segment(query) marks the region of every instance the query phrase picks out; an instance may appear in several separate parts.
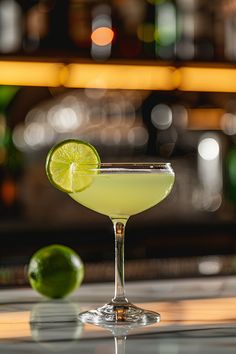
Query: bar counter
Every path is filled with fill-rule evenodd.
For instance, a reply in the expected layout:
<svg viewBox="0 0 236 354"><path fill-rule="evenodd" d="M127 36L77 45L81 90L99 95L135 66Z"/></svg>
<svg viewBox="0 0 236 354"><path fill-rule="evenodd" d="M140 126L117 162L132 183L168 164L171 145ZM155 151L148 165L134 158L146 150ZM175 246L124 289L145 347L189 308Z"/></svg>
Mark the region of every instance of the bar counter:
<svg viewBox="0 0 236 354"><path fill-rule="evenodd" d="M5 289L0 290L0 352L5 354L12 353L48 353L52 352L69 354L74 353L114 353L118 354L143 353L169 354L198 353L226 354L235 353L236 341L236 277L229 276L225 277L203 277L205 278L135 282L126 283L127 295L130 301L142 307L156 311L161 314L161 322L155 325L133 329L125 333L117 335L108 330L92 325L82 325L76 319L77 313L103 304L111 299L113 292L113 283L85 284L70 297L64 300L49 300L42 297L29 288Z"/></svg>

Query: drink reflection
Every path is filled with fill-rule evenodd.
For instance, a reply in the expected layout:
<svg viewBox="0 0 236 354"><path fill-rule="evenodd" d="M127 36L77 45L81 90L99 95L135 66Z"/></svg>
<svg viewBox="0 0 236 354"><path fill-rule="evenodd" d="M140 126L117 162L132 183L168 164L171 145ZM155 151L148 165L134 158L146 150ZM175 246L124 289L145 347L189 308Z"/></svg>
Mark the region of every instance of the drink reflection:
<svg viewBox="0 0 236 354"><path fill-rule="evenodd" d="M79 307L77 304L61 300L51 301L39 303L33 306L30 316L30 327L33 340L43 347L50 351L59 352L69 351L67 349L74 347L78 348L78 342L82 335L83 329L82 323L77 320L77 315L79 311Z"/></svg>

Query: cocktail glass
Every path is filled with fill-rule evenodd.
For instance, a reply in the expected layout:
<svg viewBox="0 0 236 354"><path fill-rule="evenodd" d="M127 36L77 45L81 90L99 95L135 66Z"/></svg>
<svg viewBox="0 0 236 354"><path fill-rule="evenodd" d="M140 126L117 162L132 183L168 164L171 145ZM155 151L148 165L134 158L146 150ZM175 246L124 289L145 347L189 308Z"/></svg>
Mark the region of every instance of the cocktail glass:
<svg viewBox="0 0 236 354"><path fill-rule="evenodd" d="M124 245L125 227L129 217L144 211L152 207L162 201L171 191L174 181L174 173L170 163L101 163L100 168L95 168L87 166L86 171L81 174L80 178L91 179L90 184L82 191L69 194L75 201L99 213L109 216L114 226L115 242L115 291L113 299L105 305L94 310L87 311L79 314L79 320L83 322L108 327L119 326L123 328L125 326L129 327L149 325L160 321L160 315L152 311L145 310L138 307L129 302L125 294L124 265Z"/></svg>

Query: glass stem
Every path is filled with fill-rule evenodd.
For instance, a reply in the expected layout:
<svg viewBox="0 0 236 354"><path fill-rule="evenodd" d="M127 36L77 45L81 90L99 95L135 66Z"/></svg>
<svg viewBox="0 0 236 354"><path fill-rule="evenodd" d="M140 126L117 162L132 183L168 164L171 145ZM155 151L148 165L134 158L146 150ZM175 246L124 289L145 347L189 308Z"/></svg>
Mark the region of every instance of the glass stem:
<svg viewBox="0 0 236 354"><path fill-rule="evenodd" d="M126 337L124 336L120 336L122 337L114 337L115 343L115 354L125 354Z"/></svg>
<svg viewBox="0 0 236 354"><path fill-rule="evenodd" d="M115 292L114 297L111 301L117 305L127 303L129 302L125 296L125 288L124 265L124 247L125 227L126 223L128 219L129 218L115 219L112 218L115 236Z"/></svg>

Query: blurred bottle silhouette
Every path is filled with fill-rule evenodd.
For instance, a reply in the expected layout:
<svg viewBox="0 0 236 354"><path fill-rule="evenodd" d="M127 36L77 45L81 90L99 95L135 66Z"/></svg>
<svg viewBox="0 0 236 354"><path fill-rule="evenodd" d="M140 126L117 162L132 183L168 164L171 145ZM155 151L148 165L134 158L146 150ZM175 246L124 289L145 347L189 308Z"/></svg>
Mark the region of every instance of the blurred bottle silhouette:
<svg viewBox="0 0 236 354"><path fill-rule="evenodd" d="M0 86L0 219L13 218L19 216L20 210L19 185L18 185L22 170L22 155L16 148L13 142L9 119L9 111L12 102L19 89L18 87L10 86Z"/></svg>
<svg viewBox="0 0 236 354"><path fill-rule="evenodd" d="M225 189L226 187L226 196L230 202L236 204L236 145L233 144L231 148L229 149L226 160L225 164L226 184Z"/></svg>
<svg viewBox="0 0 236 354"><path fill-rule="evenodd" d="M23 30L23 17L22 10L20 6L17 1L13 0L2 0L0 3L0 53L6 54L18 51L21 47Z"/></svg>
<svg viewBox="0 0 236 354"><path fill-rule="evenodd" d="M156 52L156 57L162 59L167 60L175 58L175 50L178 33L177 32L177 7L175 1L169 0L157 2L155 6L155 30Z"/></svg>

